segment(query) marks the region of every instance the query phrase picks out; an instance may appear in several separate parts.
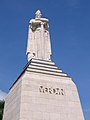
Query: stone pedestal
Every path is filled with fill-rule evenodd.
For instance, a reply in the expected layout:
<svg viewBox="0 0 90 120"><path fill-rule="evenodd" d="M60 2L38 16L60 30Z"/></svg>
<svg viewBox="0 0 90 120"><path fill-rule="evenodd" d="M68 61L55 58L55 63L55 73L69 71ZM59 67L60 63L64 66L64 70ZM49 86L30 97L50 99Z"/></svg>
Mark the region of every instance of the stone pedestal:
<svg viewBox="0 0 90 120"><path fill-rule="evenodd" d="M47 61L42 60L32 59L26 66L21 74L11 88L5 101L4 115L3 120L84 120L84 118L80 102L76 86L72 80L68 75L57 68L53 62Z"/></svg>

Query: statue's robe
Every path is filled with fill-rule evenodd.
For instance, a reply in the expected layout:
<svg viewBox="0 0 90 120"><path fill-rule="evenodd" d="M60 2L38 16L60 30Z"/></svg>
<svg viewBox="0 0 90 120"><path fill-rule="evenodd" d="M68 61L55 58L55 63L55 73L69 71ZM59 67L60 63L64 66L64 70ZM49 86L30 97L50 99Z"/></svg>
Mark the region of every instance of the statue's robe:
<svg viewBox="0 0 90 120"><path fill-rule="evenodd" d="M39 27L34 30L35 31L32 30L30 24L29 26L28 39L27 52L26 53L28 57L28 61L32 58L40 59L45 60L50 60L50 57L52 53L51 54L51 49L50 38L49 31L44 29L43 27Z"/></svg>

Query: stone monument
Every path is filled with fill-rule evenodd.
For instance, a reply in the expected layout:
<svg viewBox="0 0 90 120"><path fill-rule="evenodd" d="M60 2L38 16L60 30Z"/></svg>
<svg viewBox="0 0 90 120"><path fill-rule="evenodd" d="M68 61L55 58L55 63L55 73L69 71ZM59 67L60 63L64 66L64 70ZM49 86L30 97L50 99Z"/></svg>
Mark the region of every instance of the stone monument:
<svg viewBox="0 0 90 120"><path fill-rule="evenodd" d="M73 82L71 77L70 77L60 69L56 66L54 62L52 62L51 57L52 51L51 53L51 48L49 30L48 19L44 18L41 17L41 13L39 10L36 12L36 16L35 19L31 19L29 23L28 40L27 49L26 54L28 59L28 63L27 64L20 75L11 87L7 96L5 100L5 104L3 120L84 120L84 118L82 110L78 93L75 83Z"/></svg>
<svg viewBox="0 0 90 120"><path fill-rule="evenodd" d="M35 19L31 19L29 23L29 27L28 38L28 42L27 51L26 53L28 57L28 61L32 58L34 58L44 60L50 60L51 52L50 37L48 29L49 28L48 23L48 19L44 18L41 18L41 12L39 10L36 12L36 16Z"/></svg>

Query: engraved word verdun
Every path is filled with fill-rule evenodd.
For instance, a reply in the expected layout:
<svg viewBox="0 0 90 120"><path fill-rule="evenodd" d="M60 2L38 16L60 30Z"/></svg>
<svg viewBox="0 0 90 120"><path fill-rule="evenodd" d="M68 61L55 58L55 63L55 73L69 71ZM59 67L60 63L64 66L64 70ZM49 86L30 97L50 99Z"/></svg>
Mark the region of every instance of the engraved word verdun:
<svg viewBox="0 0 90 120"><path fill-rule="evenodd" d="M39 88L39 92L42 93L52 94L59 95L65 95L65 90L57 87L57 88L48 87L40 86Z"/></svg>

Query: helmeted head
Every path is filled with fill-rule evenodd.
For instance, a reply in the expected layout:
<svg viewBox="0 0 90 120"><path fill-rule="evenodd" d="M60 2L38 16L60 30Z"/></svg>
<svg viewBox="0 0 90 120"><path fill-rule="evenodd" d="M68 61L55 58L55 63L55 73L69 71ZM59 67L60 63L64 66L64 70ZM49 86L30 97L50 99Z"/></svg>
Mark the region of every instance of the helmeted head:
<svg viewBox="0 0 90 120"><path fill-rule="evenodd" d="M36 15L35 18L41 18L42 15L40 10L37 10L35 14Z"/></svg>

